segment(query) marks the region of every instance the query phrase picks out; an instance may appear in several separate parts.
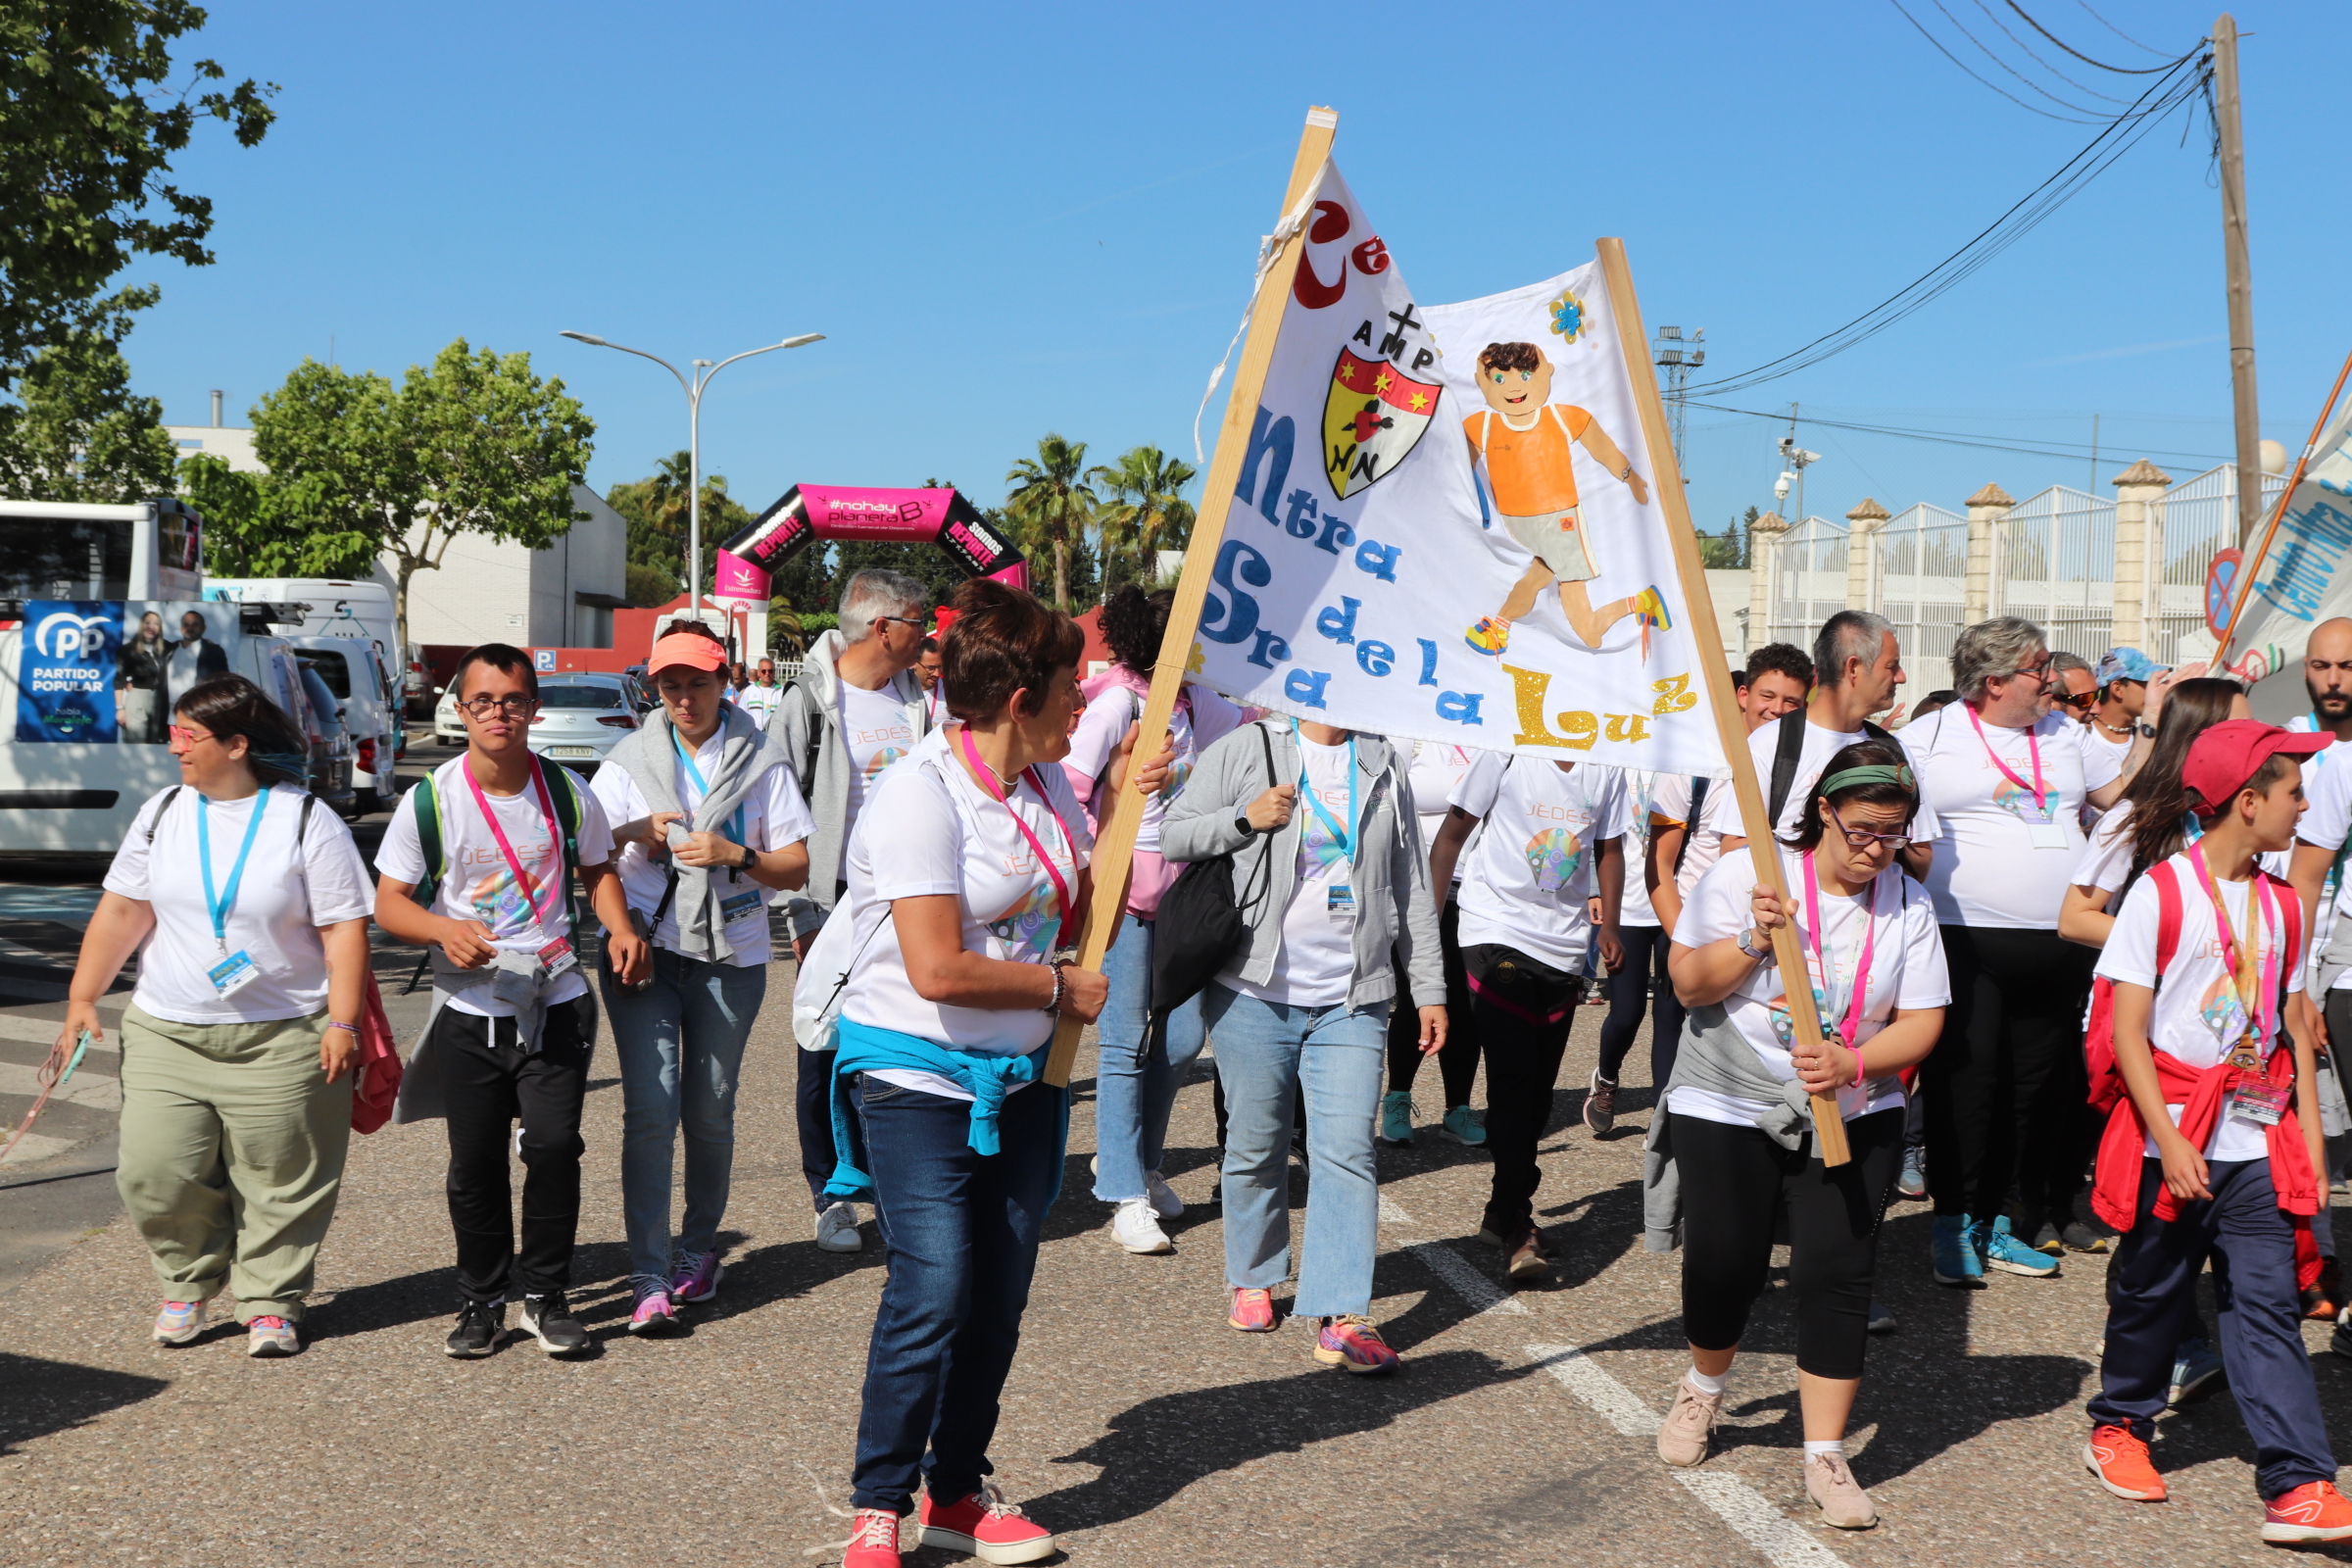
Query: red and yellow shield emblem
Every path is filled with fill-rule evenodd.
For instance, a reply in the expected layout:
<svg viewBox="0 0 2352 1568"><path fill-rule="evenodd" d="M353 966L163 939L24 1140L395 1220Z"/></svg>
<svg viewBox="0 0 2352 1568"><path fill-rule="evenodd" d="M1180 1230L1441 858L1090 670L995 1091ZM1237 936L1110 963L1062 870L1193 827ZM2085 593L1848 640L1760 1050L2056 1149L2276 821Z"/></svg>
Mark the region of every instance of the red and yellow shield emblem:
<svg viewBox="0 0 2352 1568"><path fill-rule="evenodd" d="M1393 470L1414 447L1435 416L1441 388L1438 383L1412 380L1387 360L1363 358L1343 347L1335 367L1324 417L1324 469L1337 499L1345 500L1363 491Z"/></svg>

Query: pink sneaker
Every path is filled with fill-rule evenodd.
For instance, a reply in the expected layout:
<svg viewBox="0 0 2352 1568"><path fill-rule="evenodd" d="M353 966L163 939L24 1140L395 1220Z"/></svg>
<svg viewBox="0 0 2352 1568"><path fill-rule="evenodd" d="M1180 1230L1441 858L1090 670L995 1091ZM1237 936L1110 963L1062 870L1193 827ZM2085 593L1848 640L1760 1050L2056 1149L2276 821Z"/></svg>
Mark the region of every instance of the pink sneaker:
<svg viewBox="0 0 2352 1568"><path fill-rule="evenodd" d="M960 1501L942 1507L927 1492L918 1507L916 1544L964 1552L992 1565L1025 1564L1052 1554L1055 1548L1053 1533L1024 1517L1020 1508L1005 1501L1002 1490L993 1481Z"/></svg>
<svg viewBox="0 0 2352 1568"><path fill-rule="evenodd" d="M1314 1356L1321 1363L1343 1366L1351 1373L1383 1373L1393 1370L1400 1364L1400 1358L1381 1338L1377 1329L1367 1317L1351 1314L1323 1320Z"/></svg>
<svg viewBox="0 0 2352 1568"><path fill-rule="evenodd" d="M290 1356L299 1352L300 1345L296 1331L284 1317L275 1315L258 1315L249 1322L248 1355L257 1358L270 1358Z"/></svg>
<svg viewBox="0 0 2352 1568"><path fill-rule="evenodd" d="M205 1302L167 1300L161 1304L153 1328L153 1338L159 1343L170 1346L181 1346L189 1343L202 1332L205 1314Z"/></svg>
<svg viewBox="0 0 2352 1568"><path fill-rule="evenodd" d="M670 1282L670 1294L676 1303L698 1304L711 1299L716 1294L724 1269L723 1261L718 1251L714 1250L697 1257L681 1257Z"/></svg>
<svg viewBox="0 0 2352 1568"><path fill-rule="evenodd" d="M1234 1288L1233 1303L1229 1313L1229 1325L1245 1333L1271 1333L1278 1325L1270 1291L1265 1289Z"/></svg>
<svg viewBox="0 0 2352 1568"><path fill-rule="evenodd" d="M674 1333L679 1326L671 1298L666 1290L656 1288L638 1298L629 1325L629 1332L634 1336L661 1337Z"/></svg>
<svg viewBox="0 0 2352 1568"><path fill-rule="evenodd" d="M842 1568L902 1568L900 1516L888 1509L858 1509L854 1516L853 1535L847 1543Z"/></svg>

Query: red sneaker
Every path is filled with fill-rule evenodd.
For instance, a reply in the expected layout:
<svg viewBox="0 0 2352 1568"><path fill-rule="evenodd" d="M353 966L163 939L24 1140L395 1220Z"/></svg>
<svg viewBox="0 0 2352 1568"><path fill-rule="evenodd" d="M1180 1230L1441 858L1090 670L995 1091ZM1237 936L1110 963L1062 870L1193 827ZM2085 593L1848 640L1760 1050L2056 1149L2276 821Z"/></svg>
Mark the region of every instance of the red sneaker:
<svg viewBox="0 0 2352 1568"><path fill-rule="evenodd" d="M1369 1318L1359 1315L1345 1315L1323 1320L1313 1357L1323 1364L1342 1366L1350 1373L1375 1374L1390 1372L1401 1363L1397 1353L1386 1344Z"/></svg>
<svg viewBox="0 0 2352 1568"><path fill-rule="evenodd" d="M2330 1482L2317 1481L2293 1489L2268 1501L2262 1535L2265 1543L2284 1544L2339 1542L2352 1538L2352 1501L2343 1496Z"/></svg>
<svg viewBox="0 0 2352 1568"><path fill-rule="evenodd" d="M1232 1307L1229 1312L1229 1325L1245 1333L1271 1333L1277 1326L1277 1319L1269 1289L1234 1288Z"/></svg>
<svg viewBox="0 0 2352 1568"><path fill-rule="evenodd" d="M1052 1533L1024 1517L1020 1508L1005 1501L1002 1490L993 1482L956 1503L942 1506L927 1492L920 1504L915 1544L943 1547L970 1554L991 1565L1011 1565L1031 1562L1053 1554L1056 1547Z"/></svg>
<svg viewBox="0 0 2352 1568"><path fill-rule="evenodd" d="M2095 1428L2084 1451L2084 1462L2103 1487L2116 1495L2132 1500L2156 1501L2167 1498L2166 1485L2152 1464L2147 1445L2123 1426L2103 1425Z"/></svg>
<svg viewBox="0 0 2352 1568"><path fill-rule="evenodd" d="M855 1513L853 1530L843 1560L843 1568L902 1568L900 1515L886 1509L859 1509Z"/></svg>

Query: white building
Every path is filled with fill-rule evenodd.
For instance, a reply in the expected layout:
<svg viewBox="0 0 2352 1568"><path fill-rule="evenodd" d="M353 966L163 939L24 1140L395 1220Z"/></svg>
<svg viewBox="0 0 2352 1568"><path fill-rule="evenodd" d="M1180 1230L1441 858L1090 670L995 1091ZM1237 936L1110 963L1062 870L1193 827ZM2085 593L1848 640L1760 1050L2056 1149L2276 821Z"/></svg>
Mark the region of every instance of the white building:
<svg viewBox="0 0 2352 1568"><path fill-rule="evenodd" d="M411 643L475 645L493 640L537 647L612 647L613 609L625 607L626 521L590 488L575 484L570 491L575 510L588 515L551 545L538 551L469 533L452 539L439 569L418 571L412 579L407 630ZM215 423L207 426L165 426L182 458L202 454L221 457L235 470L260 472L250 429L219 424L220 394L215 393ZM388 557L378 561L373 578L396 590L395 566Z"/></svg>

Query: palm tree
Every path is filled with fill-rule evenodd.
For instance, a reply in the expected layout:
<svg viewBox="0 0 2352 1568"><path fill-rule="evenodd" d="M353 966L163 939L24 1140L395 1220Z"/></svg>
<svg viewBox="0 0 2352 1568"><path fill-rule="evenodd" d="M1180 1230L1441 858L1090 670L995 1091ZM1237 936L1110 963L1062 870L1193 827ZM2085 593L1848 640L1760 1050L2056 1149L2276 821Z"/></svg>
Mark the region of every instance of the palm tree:
<svg viewBox="0 0 2352 1568"><path fill-rule="evenodd" d="M692 456L687 450L680 450L657 463L656 473L646 481L650 525L662 535L674 537L683 535L692 480Z"/></svg>
<svg viewBox="0 0 2352 1568"><path fill-rule="evenodd" d="M1037 459L1020 459L1007 473L1007 511L1034 542L1052 549L1056 609L1068 612L1068 565L1073 530L1082 531L1101 500L1089 484L1084 463L1087 443L1070 441L1052 431L1039 441Z"/></svg>
<svg viewBox="0 0 2352 1568"><path fill-rule="evenodd" d="M1195 512L1178 494L1196 476L1197 470L1149 445L1140 445L1123 454L1114 466L1096 467L1088 476L1102 482L1114 499L1102 514L1102 588L1105 601L1114 584L1113 560L1129 553L1134 559L1133 577L1149 584L1155 576L1155 557L1158 550L1182 548L1188 540Z"/></svg>

